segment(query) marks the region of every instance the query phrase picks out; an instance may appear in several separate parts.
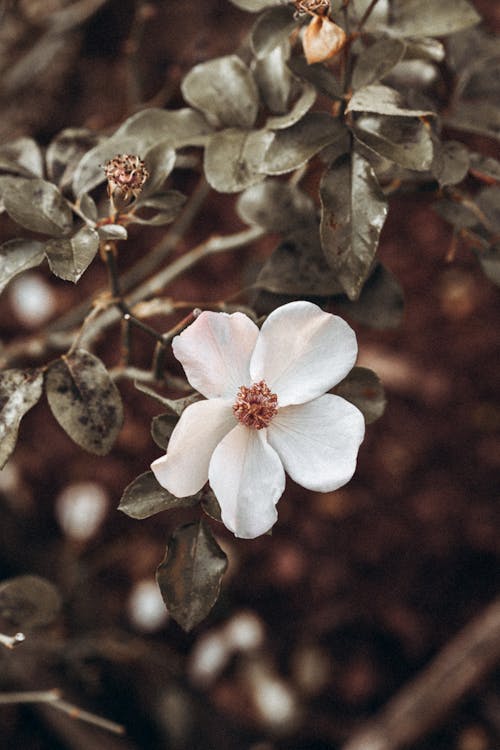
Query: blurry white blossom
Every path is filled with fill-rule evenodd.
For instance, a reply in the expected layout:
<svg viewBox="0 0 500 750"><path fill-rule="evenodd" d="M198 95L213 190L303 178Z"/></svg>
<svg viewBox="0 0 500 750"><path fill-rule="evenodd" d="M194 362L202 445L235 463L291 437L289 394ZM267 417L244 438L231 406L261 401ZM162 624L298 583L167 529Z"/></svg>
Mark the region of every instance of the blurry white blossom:
<svg viewBox="0 0 500 750"><path fill-rule="evenodd" d="M221 507L222 521L237 537L254 538L268 531L277 519L276 505L285 488L285 470L299 485L318 492L333 491L348 482L354 473L359 446L364 436L364 418L357 408L339 396L325 393L349 374L356 360L357 346L354 332L345 321L307 301L296 301L279 307L268 316L260 331L253 321L242 313L227 314L205 311L173 341L174 354L183 366L189 383L207 399L190 405L184 411L170 438L167 454L153 463L151 467L159 483L177 497L190 496L199 491L208 479Z"/></svg>

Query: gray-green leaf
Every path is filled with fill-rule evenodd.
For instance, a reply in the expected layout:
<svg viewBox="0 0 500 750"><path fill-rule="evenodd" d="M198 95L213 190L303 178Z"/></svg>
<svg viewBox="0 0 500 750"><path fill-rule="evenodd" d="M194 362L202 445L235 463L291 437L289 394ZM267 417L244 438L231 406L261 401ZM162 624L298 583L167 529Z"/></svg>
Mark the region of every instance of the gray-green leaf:
<svg viewBox="0 0 500 750"><path fill-rule="evenodd" d="M323 176L320 186L320 195L322 206L322 213L320 230L322 247L329 265L335 272L344 290L351 300L357 299L366 280L370 273L377 248L380 234L387 215L388 203L380 188L371 165L364 157L353 151L351 161L342 159L327 170Z"/></svg>
<svg viewBox="0 0 500 750"><path fill-rule="evenodd" d="M344 398L356 406L363 414L366 423L369 424L377 420L384 412L386 404L384 389L376 373L369 369L364 367L354 367L351 371L334 389L334 393Z"/></svg>
<svg viewBox="0 0 500 750"><path fill-rule="evenodd" d="M353 95L347 107L347 112L369 112L388 116L409 117L433 116L435 113L430 110L410 109L405 106L401 94L397 91L387 86L379 84L371 84L357 90Z"/></svg>
<svg viewBox="0 0 500 750"><path fill-rule="evenodd" d="M466 146L459 142L450 140L445 142L440 142L434 146L434 156L431 171L441 186L458 184L462 181L468 172L470 160L469 156L469 152Z"/></svg>
<svg viewBox="0 0 500 750"><path fill-rule="evenodd" d="M12 219L22 226L32 231L55 236L60 236L68 233L72 225L72 212L68 204L56 186L42 179L11 180L3 195L5 207Z"/></svg>
<svg viewBox="0 0 500 750"><path fill-rule="evenodd" d="M50 240L45 243L45 251L51 271L60 278L76 283L95 257L99 246L99 232L85 225L70 239L63 238Z"/></svg>
<svg viewBox="0 0 500 750"><path fill-rule="evenodd" d="M126 487L119 504L118 509L130 517L140 520L151 516L162 511L184 507L192 507L200 502L202 495L202 491L191 497L177 498L161 486L156 479L152 471L147 471L136 478Z"/></svg>
<svg viewBox="0 0 500 750"><path fill-rule="evenodd" d="M343 138L345 134L345 128L337 119L324 112L308 112L301 120L291 127L275 131L274 137L267 149L260 167L261 172L270 175L282 174L298 168L304 164L314 155L327 146Z"/></svg>
<svg viewBox="0 0 500 750"><path fill-rule="evenodd" d="M408 169L423 171L430 169L433 158L433 142L431 134L423 122L416 118L387 117L376 114L366 114L357 118L354 127L354 132L358 140L371 151Z"/></svg>
<svg viewBox="0 0 500 750"><path fill-rule="evenodd" d="M263 59L285 40L287 40L293 29L298 25L298 21L294 17L293 8L289 5L271 8L260 16L255 23L251 32L251 40L252 48L257 59Z"/></svg>
<svg viewBox="0 0 500 750"><path fill-rule="evenodd" d="M402 318L404 306L404 298L401 286L395 277L385 268L380 264L378 264L364 285L358 300L352 301L345 299L338 300L337 305L338 309L348 317L376 330L394 329L400 325Z"/></svg>
<svg viewBox="0 0 500 750"><path fill-rule="evenodd" d="M8 621L17 628L29 630L45 626L53 622L60 612L62 603L60 594L53 584L43 578L33 575L23 575L3 581L0 585L0 616Z"/></svg>
<svg viewBox="0 0 500 750"><path fill-rule="evenodd" d="M384 37L374 42L370 47L364 49L360 54L356 60L352 76L352 86L354 90L373 84L383 79L404 56L406 48L404 41L396 38Z"/></svg>
<svg viewBox="0 0 500 750"><path fill-rule="evenodd" d="M43 384L43 373L38 370L25 370L11 369L0 372L0 470L4 466L15 448L20 422L25 413L37 403L41 396Z"/></svg>
<svg viewBox="0 0 500 750"><path fill-rule="evenodd" d="M25 271L41 264L45 256L43 243L34 240L24 239L12 239L0 245L0 292L2 292L6 285L17 275Z"/></svg>
<svg viewBox="0 0 500 750"><path fill-rule="evenodd" d="M216 191L224 193L238 192L262 180L264 176L261 171L264 154L267 148L274 137L273 133L265 130L255 131L250 131L231 128L222 131L211 136L207 144L204 155L204 170L207 181Z"/></svg>
<svg viewBox="0 0 500 750"><path fill-rule="evenodd" d="M37 143L31 138L25 137L21 137L6 143L0 147L0 170L27 177L43 177L43 158L41 150Z"/></svg>
<svg viewBox="0 0 500 750"><path fill-rule="evenodd" d="M294 228L311 222L315 215L315 208L314 203L308 195L297 187L276 179L268 179L261 183L247 188L240 196L237 203L237 212L245 223L261 226L270 232L281 232L290 231Z"/></svg>
<svg viewBox="0 0 500 750"><path fill-rule="evenodd" d="M454 33L477 23L481 20L479 15L471 3L467 0L394 0L391 4L392 30L403 36L415 37L422 36L444 36Z"/></svg>
<svg viewBox="0 0 500 750"><path fill-rule="evenodd" d="M46 378L46 392L49 405L55 418L73 441L86 450L97 455L104 455L109 452L121 428L123 421L123 407L119 392L102 362L94 355L82 349L78 349L71 354L62 357L49 367Z"/></svg>
<svg viewBox="0 0 500 750"><path fill-rule="evenodd" d="M200 110L207 116L215 120L219 125L238 128L252 128L256 118L259 104L257 85L250 71L240 58L235 55L224 56L194 66L184 79L181 85L182 94L187 102Z"/></svg>
<svg viewBox="0 0 500 750"><path fill-rule="evenodd" d="M219 595L222 578L227 567L227 557L217 543L212 534L210 528L204 521L186 525L175 530L169 541L166 556L157 571L157 581L168 611L184 630L190 631L208 615Z"/></svg>

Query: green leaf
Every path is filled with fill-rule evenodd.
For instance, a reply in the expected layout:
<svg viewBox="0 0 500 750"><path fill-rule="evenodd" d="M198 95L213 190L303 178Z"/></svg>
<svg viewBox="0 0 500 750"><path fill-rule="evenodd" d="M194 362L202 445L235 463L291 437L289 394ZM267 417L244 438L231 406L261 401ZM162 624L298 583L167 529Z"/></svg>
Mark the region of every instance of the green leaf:
<svg viewBox="0 0 500 750"><path fill-rule="evenodd" d="M260 171L269 175L276 175L285 173L298 168L304 164L320 150L344 137L346 128L336 119L324 112L308 112L301 120L291 127L281 130L275 131L274 136L267 149L260 166Z"/></svg>
<svg viewBox="0 0 500 750"><path fill-rule="evenodd" d="M200 110L219 125L238 128L251 128L256 119L259 103L258 90L254 79L250 71L240 58L235 55L224 56L194 66L183 80L181 85L181 89L184 99L190 104Z"/></svg>
<svg viewBox="0 0 500 750"><path fill-rule="evenodd" d="M49 367L46 377L46 394L53 415L72 440L87 451L99 455L104 455L109 452L121 428L123 421L123 407L119 392L102 362L94 355L82 349L78 349L71 354L62 357Z"/></svg>
<svg viewBox="0 0 500 750"><path fill-rule="evenodd" d="M51 624L59 614L62 606L61 596L55 586L45 579L34 575L23 575L1 582L0 587L0 616L16 627L25 630L30 630Z"/></svg>
<svg viewBox="0 0 500 750"><path fill-rule="evenodd" d="M208 615L219 595L222 578L227 566L227 558L215 540L208 525L204 521L186 525L175 530L169 541L165 558L157 570L157 581L165 603L170 614L184 630L190 631Z"/></svg>
<svg viewBox="0 0 500 750"><path fill-rule="evenodd" d="M436 114L430 110L410 109L405 106L401 94L393 88L379 84L371 84L356 91L349 102L346 112L366 112L379 114L388 116L411 117L431 116Z"/></svg>
<svg viewBox="0 0 500 750"><path fill-rule="evenodd" d="M384 390L379 378L372 370L362 367L354 367L348 375L332 390L335 394L342 397L356 406L363 414L366 424L370 424L380 418L385 411L386 401Z"/></svg>
<svg viewBox="0 0 500 750"><path fill-rule="evenodd" d="M15 448L20 423L23 416L28 411L37 403L41 396L43 384L43 374L40 370L25 369L27 370L11 369L0 372L0 470L4 466Z"/></svg>
<svg viewBox="0 0 500 750"><path fill-rule="evenodd" d="M481 19L471 3L466 0L421 0L393 0L391 7L391 30L403 36L417 37L422 36L431 36L435 37L449 35L478 23Z"/></svg>
<svg viewBox="0 0 500 750"><path fill-rule="evenodd" d="M96 133L86 128L68 128L58 133L48 146L46 154L47 171L49 179L63 189L70 186L77 165L86 152L95 147L102 138Z"/></svg>
<svg viewBox="0 0 500 750"><path fill-rule="evenodd" d="M283 43L289 36L293 29L297 27L298 22L294 17L293 8L289 5L285 5L272 8L259 16L252 29L250 39L253 51L257 59L263 59L269 55L275 48Z"/></svg>
<svg viewBox="0 0 500 750"><path fill-rule="evenodd" d="M22 239L12 239L0 245L0 292L2 292L6 285L17 275L25 271L41 264L45 256L43 243L34 240Z"/></svg>
<svg viewBox="0 0 500 750"><path fill-rule="evenodd" d="M75 283L79 280L96 255L99 245L99 232L84 225L71 239L55 239L45 242L45 251L51 271L60 278Z"/></svg>
<svg viewBox="0 0 500 750"><path fill-rule="evenodd" d="M21 137L8 142L0 146L0 170L27 177L43 177L43 158L41 150L37 143L31 138L25 137Z"/></svg>
<svg viewBox="0 0 500 750"><path fill-rule="evenodd" d="M20 225L32 231L57 236L67 234L71 229L73 217L71 209L60 192L53 184L41 179L18 179L10 183L3 194L4 205L12 219Z"/></svg>
<svg viewBox="0 0 500 750"><path fill-rule="evenodd" d="M207 181L216 191L224 193L238 192L264 179L264 175L260 171L266 149L273 138L273 133L265 131L251 131L236 129L227 129L211 136L205 149L204 158L204 170Z"/></svg>
<svg viewBox="0 0 500 750"><path fill-rule="evenodd" d="M202 491L191 497L177 498L161 486L156 479L152 471L147 471L136 478L126 487L119 504L118 509L129 517L142 520L162 511L197 505L201 501Z"/></svg>
<svg viewBox="0 0 500 750"><path fill-rule="evenodd" d="M423 122L416 118L385 117L377 114L367 114L358 117L354 125L354 133L359 142L375 153L408 169L423 171L430 169L433 158L433 142L431 134Z"/></svg>
<svg viewBox="0 0 500 750"><path fill-rule="evenodd" d="M431 171L433 175L438 181L441 186L458 184L464 179L467 174L470 162L469 151L466 146L459 142L450 140L445 142L439 142L434 144L434 156Z"/></svg>
<svg viewBox="0 0 500 750"><path fill-rule="evenodd" d="M263 182L248 188L240 195L237 204L237 213L245 223L261 226L270 232L289 232L294 228L311 222L315 215L315 207L311 197L296 186L274 179L268 179Z"/></svg>
<svg viewBox="0 0 500 750"><path fill-rule="evenodd" d="M369 327L379 330L393 329L401 324L404 306L404 297L400 284L393 275L379 263L365 283L358 301L352 301L341 299L336 303L340 312L350 318Z"/></svg>
<svg viewBox="0 0 500 750"><path fill-rule="evenodd" d="M318 227L312 223L308 226L296 229L281 242L263 266L254 285L273 294L288 295L296 297L329 296L341 294L343 290L340 284L336 273L328 265L321 248Z"/></svg>
<svg viewBox="0 0 500 750"><path fill-rule="evenodd" d="M322 209L320 230L322 247L328 263L336 275L345 292L351 300L357 299L366 280L370 273L378 245L379 237L387 215L388 203L380 188L372 167L366 159L353 150L351 161L342 160L333 164L323 175L320 185L320 194Z"/></svg>
<svg viewBox="0 0 500 750"><path fill-rule="evenodd" d="M404 57L406 48L406 44L400 39L388 37L383 37L374 42L371 46L364 49L357 58L354 67L352 77L352 86L354 90L376 83L385 77Z"/></svg>
<svg viewBox="0 0 500 750"><path fill-rule="evenodd" d="M282 115L286 113L293 83L293 77L286 63L290 53L290 45L288 41L273 49L265 58L255 61L252 69L262 100L269 111L277 115Z"/></svg>

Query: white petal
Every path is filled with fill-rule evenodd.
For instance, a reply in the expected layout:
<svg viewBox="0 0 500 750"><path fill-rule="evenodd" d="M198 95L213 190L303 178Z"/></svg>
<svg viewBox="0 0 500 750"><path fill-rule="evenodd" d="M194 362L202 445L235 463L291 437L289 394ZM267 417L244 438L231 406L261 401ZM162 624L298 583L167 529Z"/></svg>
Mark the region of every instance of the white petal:
<svg viewBox="0 0 500 750"><path fill-rule="evenodd" d="M193 403L185 409L173 431L169 441L166 455L154 461L150 466L157 480L163 487L177 497L186 497L194 494L200 490L208 479L208 467L213 452L219 442L234 426L235 422L231 402L221 399L212 399Z"/></svg>
<svg viewBox="0 0 500 750"><path fill-rule="evenodd" d="M272 312L263 325L251 361L250 370L253 381L265 380L271 391L277 394L280 406L303 403L323 394L345 377L354 365L357 355L357 344L354 332L344 320L337 316L324 312L315 304L303 300L281 306Z"/></svg>
<svg viewBox="0 0 500 750"><path fill-rule="evenodd" d="M173 340L173 350L176 357L182 364L189 382L198 391L208 398L234 398L241 385L249 385L249 362L259 331L258 327L245 315L241 313L228 314L205 311L187 328Z"/></svg>
<svg viewBox="0 0 500 750"><path fill-rule="evenodd" d="M269 442L278 454L291 478L303 487L322 492L332 491L346 484L351 478L355 469L358 450L364 436L364 418L360 411L345 399L334 395L327 394L306 404L286 407L280 410L267 429Z"/></svg>
<svg viewBox="0 0 500 750"><path fill-rule="evenodd" d="M223 522L236 536L244 538L254 538L268 531L277 520L276 504L284 491L285 483L285 474L279 457L266 441L265 429L257 430L238 425L220 442L213 454L209 469L209 478L210 484L220 504Z"/></svg>

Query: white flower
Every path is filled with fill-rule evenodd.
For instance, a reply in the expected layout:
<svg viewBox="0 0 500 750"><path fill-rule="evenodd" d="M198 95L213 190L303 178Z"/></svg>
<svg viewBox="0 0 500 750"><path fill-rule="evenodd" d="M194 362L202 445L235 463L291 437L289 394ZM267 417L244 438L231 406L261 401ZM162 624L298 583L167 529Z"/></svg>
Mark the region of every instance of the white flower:
<svg viewBox="0 0 500 750"><path fill-rule="evenodd" d="M348 482L354 473L359 446L364 436L364 418L357 408L339 396L325 393L349 373L357 358L357 345L354 332L345 321L308 302L296 301L279 307L270 314L260 330L245 314L204 312L173 341L174 354L183 366L189 383L207 399L187 406L170 438L167 454L153 462L151 467L159 483L177 497L190 496L199 491L208 479L220 505L223 523L238 537L254 538L268 531L277 519L276 505L285 488L285 470L293 480L308 489L323 492L333 491Z"/></svg>

